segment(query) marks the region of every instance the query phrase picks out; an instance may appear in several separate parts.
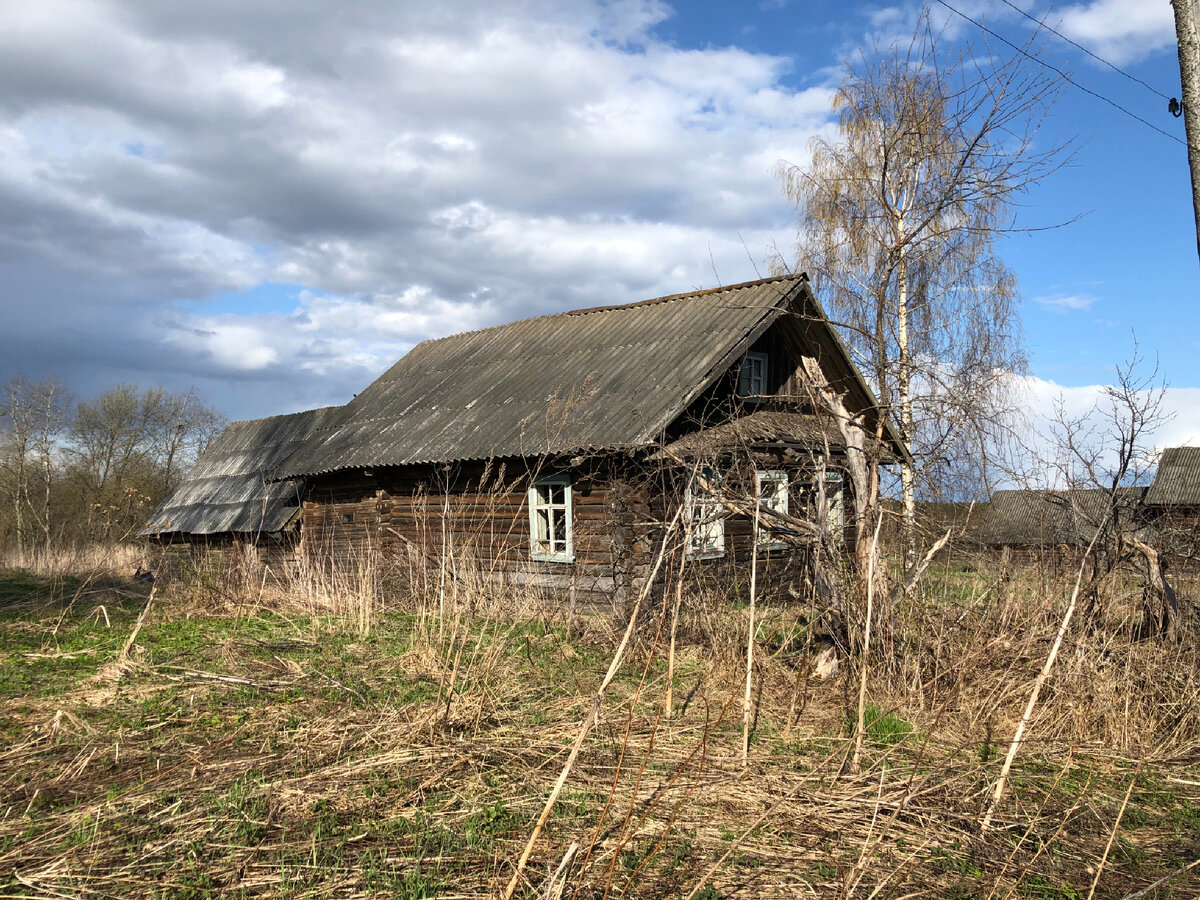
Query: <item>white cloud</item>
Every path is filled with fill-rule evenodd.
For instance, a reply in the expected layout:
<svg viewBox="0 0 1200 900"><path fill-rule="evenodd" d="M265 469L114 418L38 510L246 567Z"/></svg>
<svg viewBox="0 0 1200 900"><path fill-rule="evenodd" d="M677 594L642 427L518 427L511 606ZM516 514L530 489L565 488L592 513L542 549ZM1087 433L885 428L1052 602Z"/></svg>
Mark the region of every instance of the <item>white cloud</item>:
<svg viewBox="0 0 1200 900"><path fill-rule="evenodd" d="M1170 2L1149 3L1144 0L1094 0L1094 2L1071 5L1062 9L1059 29L1069 37L1116 65L1122 65L1137 61L1172 44L1175 39L1174 22Z"/></svg>
<svg viewBox="0 0 1200 900"><path fill-rule="evenodd" d="M1043 306L1064 311L1071 310L1087 310L1096 302L1096 298L1090 295L1082 294L1071 294L1069 295L1061 295L1041 296L1034 298L1034 302Z"/></svg>
<svg viewBox="0 0 1200 900"><path fill-rule="evenodd" d="M1104 385L1066 386L1041 378L1028 376L1018 378L1016 395L1026 417L1021 429L1024 458L1018 464L1031 484L1062 486L1067 483L1064 473L1076 465L1061 445L1062 423L1072 422L1077 440L1085 447L1104 451L1103 458L1111 465L1119 436L1128 429L1128 418L1120 406L1114 407ZM1200 388L1167 388L1162 393L1154 426L1139 436L1139 447L1151 462L1165 447L1200 444ZM1140 403L1155 400L1153 395L1143 392L1137 396Z"/></svg>
<svg viewBox="0 0 1200 900"><path fill-rule="evenodd" d="M465 0L451 11L439 5L365 1L348 9L318 1L198 4L158 0L49 0L0 7L0 205L0 274L24 300L5 319L23 339L0 352L6 370L58 368L85 395L99 378L187 379L255 386L248 396L221 399L234 414L271 412L267 402L326 399L332 384L348 396L418 339L538 313L627 300L749 278L773 240L789 245L792 217L772 169L780 157L802 162L810 137L829 122L829 90L786 86L790 60L728 47L687 50L656 40L651 29L672 11L658 0ZM206 314L204 299L266 283L296 284L305 290L292 312Z"/></svg>

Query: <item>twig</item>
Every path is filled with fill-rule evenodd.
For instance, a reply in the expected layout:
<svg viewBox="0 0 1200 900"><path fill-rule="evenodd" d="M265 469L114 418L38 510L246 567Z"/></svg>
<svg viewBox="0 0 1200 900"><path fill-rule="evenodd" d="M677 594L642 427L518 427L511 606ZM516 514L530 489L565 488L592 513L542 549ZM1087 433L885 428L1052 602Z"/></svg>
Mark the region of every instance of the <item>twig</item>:
<svg viewBox="0 0 1200 900"><path fill-rule="evenodd" d="M565 876L571 865L579 849L579 843L572 840L557 869L546 883L543 894L545 900L560 900L565 887Z"/></svg>
<svg viewBox="0 0 1200 900"><path fill-rule="evenodd" d="M127 669L131 667L129 653L152 608L156 590L156 586L152 586L145 606L135 623L134 627L126 640L118 657L118 666L122 669Z"/></svg>
<svg viewBox="0 0 1200 900"><path fill-rule="evenodd" d="M1163 884L1191 870L1200 864L1200 857L1182 868L1159 879L1142 889L1125 896L1122 900L1138 900Z"/></svg>

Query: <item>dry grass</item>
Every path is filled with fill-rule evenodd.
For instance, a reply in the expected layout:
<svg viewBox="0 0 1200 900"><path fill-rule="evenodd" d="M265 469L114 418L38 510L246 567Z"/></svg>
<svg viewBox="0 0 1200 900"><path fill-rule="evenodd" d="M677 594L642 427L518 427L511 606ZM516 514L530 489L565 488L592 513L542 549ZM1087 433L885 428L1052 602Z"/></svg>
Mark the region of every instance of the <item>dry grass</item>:
<svg viewBox="0 0 1200 900"><path fill-rule="evenodd" d="M0 578L0 746L0 891L4 896L489 897L500 893L561 768L614 648L608 623L583 619L569 629L560 609L541 609L468 576L443 597L388 593L386 572L329 592L370 598L369 628L357 606L260 587L233 606L223 595L193 591L160 595L123 668L113 666L145 598L129 589L74 604L28 576ZM806 677L804 609L782 604L760 609L753 737L747 766L740 761L746 610L714 597L686 597L670 722L662 714L665 670L662 604L651 610L524 873L524 896L883 897L1087 897L1123 897L1200 859L1200 693L1195 646L1132 641L1118 602L1100 629L1071 634L1027 734L992 832L978 828L1002 755L1057 624L1066 593L1038 572L1017 578L1005 591L975 570L939 569L919 602L896 613L903 653L896 673L869 679L868 737L860 773L848 773L850 709L858 704L856 671L822 683ZM1176 875L1148 896L1194 897L1200 884L1193 870ZM573 843L572 863L554 876Z"/></svg>
<svg viewBox="0 0 1200 900"><path fill-rule="evenodd" d="M85 578L110 577L126 578L134 573L137 567L146 564L146 551L143 546L131 543L92 543L65 547L37 548L19 553L10 550L0 555L0 569L29 571L41 578L81 577Z"/></svg>

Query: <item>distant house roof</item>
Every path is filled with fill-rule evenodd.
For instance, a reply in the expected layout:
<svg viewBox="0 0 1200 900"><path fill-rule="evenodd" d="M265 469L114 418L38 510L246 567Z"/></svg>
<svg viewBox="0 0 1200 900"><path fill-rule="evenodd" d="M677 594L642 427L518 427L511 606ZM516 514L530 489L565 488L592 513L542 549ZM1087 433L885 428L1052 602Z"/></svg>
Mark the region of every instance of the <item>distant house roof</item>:
<svg viewBox="0 0 1200 900"><path fill-rule="evenodd" d="M1153 481L1145 496L1145 503L1150 506L1200 506L1200 447L1173 447L1164 450Z"/></svg>
<svg viewBox="0 0 1200 900"><path fill-rule="evenodd" d="M850 395L852 407L877 416L875 400L825 317L804 276L786 276L616 306L601 307L534 318L420 343L312 435L311 439L279 468L279 477L300 477L345 469L635 448L652 445L699 394L729 370L758 337L782 316L795 311L832 384Z"/></svg>
<svg viewBox="0 0 1200 900"><path fill-rule="evenodd" d="M269 480L279 462L298 449L312 432L336 412L337 408L329 407L292 414L234 423L228 426L205 451L186 480L166 498L139 533L143 535L185 534L208 535L227 533L268 533L282 531L290 525L299 512L301 486L293 482Z"/></svg>
<svg viewBox="0 0 1200 900"><path fill-rule="evenodd" d="M1088 544L1105 518L1110 500L1110 492L1102 489L1075 489L1071 490L995 490L985 511L978 533L981 541L987 545L1027 547ZM1118 512L1131 513L1140 505L1146 487L1117 488Z"/></svg>

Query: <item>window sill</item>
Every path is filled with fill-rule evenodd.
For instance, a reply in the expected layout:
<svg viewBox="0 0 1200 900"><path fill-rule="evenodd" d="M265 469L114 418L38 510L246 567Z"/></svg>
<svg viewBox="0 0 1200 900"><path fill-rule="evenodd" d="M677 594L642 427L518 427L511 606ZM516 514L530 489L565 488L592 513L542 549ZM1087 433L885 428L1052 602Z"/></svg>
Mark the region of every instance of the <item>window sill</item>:
<svg viewBox="0 0 1200 900"><path fill-rule="evenodd" d="M553 554L533 552L531 555L531 560L537 562L572 563L576 560L573 553L565 553Z"/></svg>

